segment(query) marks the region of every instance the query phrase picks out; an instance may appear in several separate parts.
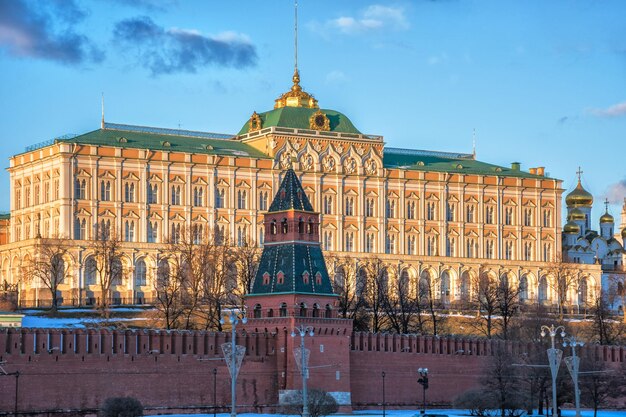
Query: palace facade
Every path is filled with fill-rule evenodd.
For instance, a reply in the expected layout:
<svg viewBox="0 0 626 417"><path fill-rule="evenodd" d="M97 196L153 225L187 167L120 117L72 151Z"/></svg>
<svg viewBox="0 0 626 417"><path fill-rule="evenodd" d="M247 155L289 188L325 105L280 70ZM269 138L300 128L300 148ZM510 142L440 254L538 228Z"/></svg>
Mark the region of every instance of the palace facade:
<svg viewBox="0 0 626 417"><path fill-rule="evenodd" d="M405 275L416 285L421 278L435 283L441 301L448 304L468 296L473 278L482 273L520 285L520 298L526 303L553 304L556 298L551 273L562 257L561 181L547 176L543 166L524 171L518 162L506 168L476 160L476 155L387 147L382 136L363 134L340 112L320 108L316 99L301 89L298 70L294 72L292 88L277 99L273 110L252 114L236 136L104 123L94 131L33 146L10 159L10 220L6 220L7 242L0 246L0 281L19 285L22 304L33 304L50 297L45 287L24 277L24 267L40 238L61 237L70 248L64 259L65 277L60 289L64 304L86 304L101 296L92 267L95 261L91 245L97 227L109 229L122 239L124 274L108 296L121 303L148 302L154 293L154 275L167 242L179 239L182 230L193 230L198 239L210 232L237 245L265 241L263 218L287 168L294 168L315 211L320 212L320 241L329 263L337 259L349 259L358 267L359 262L376 257L387 263L394 276ZM600 292L601 266L581 263L575 266L576 284L570 289L569 302L580 307Z"/></svg>

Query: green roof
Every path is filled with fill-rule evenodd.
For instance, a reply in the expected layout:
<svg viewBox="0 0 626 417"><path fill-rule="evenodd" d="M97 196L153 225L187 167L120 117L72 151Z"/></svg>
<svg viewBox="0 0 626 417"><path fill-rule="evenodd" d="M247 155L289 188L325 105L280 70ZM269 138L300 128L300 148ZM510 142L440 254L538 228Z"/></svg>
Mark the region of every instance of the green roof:
<svg viewBox="0 0 626 417"><path fill-rule="evenodd" d="M547 177L533 174L523 171L487 163L475 160L472 154L466 154L402 149L385 147L384 152L383 163L386 168L395 168L413 170L443 172L466 174L472 174L502 176L541 179Z"/></svg>
<svg viewBox="0 0 626 417"><path fill-rule="evenodd" d="M263 113L259 113L262 123L261 128L274 127L283 127L299 129L310 129L310 117L319 110L328 117L330 124L330 131L335 132L358 134L362 134L344 114L333 110L286 106ZM249 132L249 123L247 120L237 135L242 135Z"/></svg>
<svg viewBox="0 0 626 417"><path fill-rule="evenodd" d="M329 295L334 295L324 259L320 246L308 244L289 242L291 243L265 244L256 276L249 295L297 293ZM278 279L279 274L282 274L282 279ZM319 281L317 277L319 273Z"/></svg>
<svg viewBox="0 0 626 417"><path fill-rule="evenodd" d="M295 210L313 212L314 210L307 196L302 187L301 183L298 178L293 169L288 169L285 174L280 186L268 211L269 213L274 212L290 210Z"/></svg>
<svg viewBox="0 0 626 417"><path fill-rule="evenodd" d="M252 147L237 140L205 137L198 136L199 132L183 131L174 131L163 129L149 128L141 129L134 126L115 125L121 128L110 128L105 125L106 129L100 129L70 138L57 139L57 142L72 143L129 148L147 149L151 150L229 156L241 157L268 158L268 156ZM218 135L213 136L227 137L229 135ZM168 132L175 132L178 134L172 134Z"/></svg>

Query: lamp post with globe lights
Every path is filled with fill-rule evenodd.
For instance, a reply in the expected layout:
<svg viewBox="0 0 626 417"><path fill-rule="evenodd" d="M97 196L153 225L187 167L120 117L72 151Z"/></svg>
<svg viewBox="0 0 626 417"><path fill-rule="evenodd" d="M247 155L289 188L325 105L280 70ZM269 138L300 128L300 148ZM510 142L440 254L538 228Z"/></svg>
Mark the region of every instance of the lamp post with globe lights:
<svg viewBox="0 0 626 417"><path fill-rule="evenodd" d="M426 411L426 391L429 387L428 372L428 368L420 368L419 367L418 372L421 378L418 379L418 384L422 385L423 391L423 402L422 407L421 414L424 415Z"/></svg>
<svg viewBox="0 0 626 417"><path fill-rule="evenodd" d="M236 417L236 382L241 363L246 350L245 346L236 345L236 327L238 323L247 324L247 319L244 313L237 313L231 310L228 314L228 319L231 325L231 343L225 343L221 345L225 360L228 366L231 378L231 417ZM222 318L219 323L224 324L225 320Z"/></svg>
<svg viewBox="0 0 626 417"><path fill-rule="evenodd" d="M299 348L294 348L294 354L297 361L299 358L299 365L302 377L302 394L303 406L302 417L309 417L308 396L307 387L308 369L308 362L310 350L305 348L305 336L314 337L314 331L313 327L301 325L292 330L291 337L295 338L297 333L300 335L301 339Z"/></svg>
<svg viewBox="0 0 626 417"><path fill-rule="evenodd" d="M551 340L551 348L547 349L548 356L552 379L552 393L553 417L558 415L557 399L556 386L556 381L561 360L562 354L562 350L556 349L555 342L555 338L560 331L560 337L565 338L565 329L562 325L556 327L552 324L551 326L541 325L541 337L550 336Z"/></svg>
<svg viewBox="0 0 626 417"><path fill-rule="evenodd" d="M572 378L574 386L575 402L576 412L575 417L581 417L580 410L580 392L578 384L579 367L580 363L580 358L576 354L576 347L582 347L584 343L572 336L570 337L564 337L563 346L565 347L570 346L572 349L572 356L566 357L564 360L567 366L569 372Z"/></svg>

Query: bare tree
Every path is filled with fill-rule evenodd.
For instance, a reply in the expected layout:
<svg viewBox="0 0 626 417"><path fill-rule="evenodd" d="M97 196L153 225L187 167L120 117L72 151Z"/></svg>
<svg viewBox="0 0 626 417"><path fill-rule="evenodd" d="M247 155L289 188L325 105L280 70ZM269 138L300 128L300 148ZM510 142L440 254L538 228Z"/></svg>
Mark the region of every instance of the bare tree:
<svg viewBox="0 0 626 417"><path fill-rule="evenodd" d="M348 257L342 258L329 254L325 256L327 265L327 269L334 272L332 283L334 292L338 297L338 312L341 317L357 321L363 319L365 314L364 308L366 302L359 292L357 281L359 271L359 267L356 260Z"/></svg>
<svg viewBox="0 0 626 417"><path fill-rule="evenodd" d="M500 416L515 415L520 415L519 411L526 408L526 402L523 393L519 388L519 381L517 380L519 368L513 365L517 361L506 350L503 346L499 346L496 350L486 375L482 380L482 384L485 389L485 395L491 395L494 400L494 404L500 411Z"/></svg>
<svg viewBox="0 0 626 417"><path fill-rule="evenodd" d="M92 248L96 261L93 265L94 271L97 275L101 293L99 307L106 318L109 314L110 299L111 295L110 290L112 285L121 283L122 278L124 273L121 258L122 254L121 241L118 234L111 230L110 224L106 224L103 222L95 224L95 238L92 242Z"/></svg>
<svg viewBox="0 0 626 417"><path fill-rule="evenodd" d="M566 304L567 306L567 296L571 289L576 287L578 283L578 275L575 264L565 262L560 254L558 254L554 262L549 263L546 267L545 270L550 277L548 283L556 295L557 299L557 304L559 316L559 321L563 320Z"/></svg>
<svg viewBox="0 0 626 417"><path fill-rule="evenodd" d="M65 239L55 238L38 238L33 255L28 260L25 266L26 277L32 281L38 281L45 286L50 293L51 301L50 315L56 315L58 310L59 294L58 287L69 277L65 265L64 256L68 253L68 248L65 243Z"/></svg>
<svg viewBox="0 0 626 417"><path fill-rule="evenodd" d="M589 328L589 339L602 345L618 344L622 342L622 338L624 334L626 325L615 320L614 320L608 305L608 302L605 294L599 293L594 300L592 310L593 317L591 325Z"/></svg>
<svg viewBox="0 0 626 417"><path fill-rule="evenodd" d="M237 284L236 295L238 298L239 303L243 308L244 299L246 295L250 293L252 286L259 264L262 251L254 241L245 240L242 245L235 247L233 255L237 273Z"/></svg>
<svg viewBox="0 0 626 417"><path fill-rule="evenodd" d="M472 286L475 289L473 293L474 301L478 308L477 315L477 320L471 322L474 328L484 334L487 338L491 339L494 335L496 324L496 317L499 307L499 286L481 266L479 273L474 279Z"/></svg>
<svg viewBox="0 0 626 417"><path fill-rule="evenodd" d="M440 289L441 279L440 277L433 277L428 273L428 277L420 276L418 287L418 297L420 313L418 316L418 328L421 328L424 333L427 330L426 321L422 321L421 311L429 315L432 335L436 336L441 333L445 323L446 316L439 314L438 309L441 305L441 301L440 299L441 293Z"/></svg>
<svg viewBox="0 0 626 417"><path fill-rule="evenodd" d="M407 276L398 275L394 281L384 300L384 308L389 324L394 331L401 334L409 333L413 328L416 316L419 316L421 312L421 307L417 298L411 296L410 289L410 283ZM417 331L422 332L421 321L418 321L418 326Z"/></svg>
<svg viewBox="0 0 626 417"><path fill-rule="evenodd" d="M513 285L509 280L506 274L501 277L496 290L497 300L497 311L501 319L501 337L505 340L509 340L510 324L514 317L518 314L519 308L519 287Z"/></svg>
<svg viewBox="0 0 626 417"><path fill-rule="evenodd" d="M163 312L171 313L178 312L178 319L172 324L185 329L201 328L221 330L221 314L224 304L239 305L238 290L236 250L223 238L216 239L213 231L209 230L204 233L199 233L197 229L189 229L185 228L170 238L166 255L171 269L169 276L168 286L163 287Z"/></svg>
<svg viewBox="0 0 626 417"><path fill-rule="evenodd" d="M172 275L168 260L162 257L158 264L154 281L156 297L155 302L155 306L164 322L166 329L173 329L179 327L179 318L183 315L184 311L181 294L182 285L181 276L177 274Z"/></svg>
<svg viewBox="0 0 626 417"><path fill-rule="evenodd" d="M623 313L623 322L626 323L626 273L614 273L609 275L608 279L609 285L609 291L607 295L608 297L607 299L612 306L617 301L621 304Z"/></svg>
<svg viewBox="0 0 626 417"><path fill-rule="evenodd" d="M363 267L367 275L367 281L364 289L365 301L371 317L371 332L379 332L383 329L384 319L384 305L388 289L388 278L387 265L380 258L374 258L366 261Z"/></svg>
<svg viewBox="0 0 626 417"><path fill-rule="evenodd" d="M584 404L593 408L594 413L594 417L596 417L598 409L602 406L606 404L608 399L613 398L618 398L626 395L626 367L623 366L615 368L608 368L605 363L590 356L586 356L581 359L580 371L581 371L579 383L581 394L581 399Z"/></svg>

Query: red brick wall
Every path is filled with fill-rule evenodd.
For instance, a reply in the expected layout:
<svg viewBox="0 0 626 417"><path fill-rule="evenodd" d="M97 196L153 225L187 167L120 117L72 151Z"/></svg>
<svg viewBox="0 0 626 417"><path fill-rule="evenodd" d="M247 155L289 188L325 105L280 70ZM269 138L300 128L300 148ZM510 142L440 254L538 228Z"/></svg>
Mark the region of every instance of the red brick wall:
<svg viewBox="0 0 626 417"><path fill-rule="evenodd" d="M229 341L230 333L197 332L13 329L1 329L0 334L0 361L6 361L4 368L9 372L20 371L19 410L32 412L54 409L96 409L106 397L125 395L137 397L147 407L196 410L212 405L213 393L212 369L217 368L217 402L227 408L230 403L230 381L226 367L221 358L221 344ZM242 409L251 410L256 407L277 404L279 389L299 389L301 380L293 359L293 345L299 342L299 336L291 338L291 327L305 322L315 327L315 336L305 341L311 353L311 377L308 386L329 391L351 391L353 406L357 408L382 403L382 371L386 373L386 403L415 406L421 402L421 388L417 383L417 368L429 367L430 387L427 395L429 403L448 404L461 392L477 386L478 379L496 346L504 346L515 354L528 351L534 346L494 341L362 333L344 334L341 320L307 319L290 317L266 323L270 333L251 333L260 323L251 319L247 326L248 334L240 333L236 343L246 345L247 351L238 380L238 402ZM584 352L615 366L626 363L626 347L592 346L584 347ZM0 381L0 412L12 412L14 404L15 377L1 376Z"/></svg>

